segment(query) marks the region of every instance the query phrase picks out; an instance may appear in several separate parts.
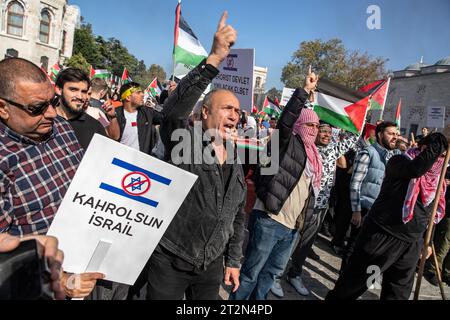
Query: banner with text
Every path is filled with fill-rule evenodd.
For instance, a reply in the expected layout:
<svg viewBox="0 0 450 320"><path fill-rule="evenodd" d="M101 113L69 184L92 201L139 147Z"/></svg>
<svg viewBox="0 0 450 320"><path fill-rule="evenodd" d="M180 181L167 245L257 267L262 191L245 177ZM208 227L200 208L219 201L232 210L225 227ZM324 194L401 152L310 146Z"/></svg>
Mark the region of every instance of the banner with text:
<svg viewBox="0 0 450 320"><path fill-rule="evenodd" d="M437 128L444 128L445 124L445 119L446 107L444 107L430 106L429 108L428 106L427 121L427 125L430 129Z"/></svg>
<svg viewBox="0 0 450 320"><path fill-rule="evenodd" d="M240 102L241 110L252 111L253 103L253 76L255 60L255 49L232 49L229 55L219 67L220 73L212 82L213 89L226 89L231 91L236 95Z"/></svg>
<svg viewBox="0 0 450 320"><path fill-rule="evenodd" d="M283 88L282 97L282 98L280 102L280 106L286 106L295 91L295 89L287 88Z"/></svg>
<svg viewBox="0 0 450 320"><path fill-rule="evenodd" d="M64 270L71 273L100 272L106 274L106 280L133 285L198 177L192 174L138 151L99 135L95 135L59 208L48 234L58 238L60 247L65 253Z"/></svg>

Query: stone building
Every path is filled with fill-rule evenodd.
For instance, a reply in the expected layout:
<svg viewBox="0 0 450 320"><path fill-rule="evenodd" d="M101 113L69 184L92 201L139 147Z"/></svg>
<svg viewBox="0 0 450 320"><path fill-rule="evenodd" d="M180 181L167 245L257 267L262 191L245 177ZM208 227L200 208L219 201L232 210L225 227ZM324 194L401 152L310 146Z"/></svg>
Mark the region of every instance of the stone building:
<svg viewBox="0 0 450 320"><path fill-rule="evenodd" d="M47 70L57 62L63 63L65 59L72 56L74 33L76 27L79 23L80 19L80 10L77 6L69 5L67 0L0 0L0 59L7 57L20 57L31 61Z"/></svg>
<svg viewBox="0 0 450 320"><path fill-rule="evenodd" d="M268 70L268 68L261 67L255 66L254 69L254 77L253 81L254 85L254 105L260 107L263 105L265 97L265 86L267 78Z"/></svg>
<svg viewBox="0 0 450 320"><path fill-rule="evenodd" d="M402 134L411 136L411 132L416 135L421 134L421 129L427 125L427 115L428 107L446 107L445 122L447 126L450 122L450 56L440 60L432 65L427 65L422 62L408 66L406 69L394 72L387 99L384 115L385 120L395 120L397 105L402 98L401 127ZM372 122L377 115L372 115Z"/></svg>

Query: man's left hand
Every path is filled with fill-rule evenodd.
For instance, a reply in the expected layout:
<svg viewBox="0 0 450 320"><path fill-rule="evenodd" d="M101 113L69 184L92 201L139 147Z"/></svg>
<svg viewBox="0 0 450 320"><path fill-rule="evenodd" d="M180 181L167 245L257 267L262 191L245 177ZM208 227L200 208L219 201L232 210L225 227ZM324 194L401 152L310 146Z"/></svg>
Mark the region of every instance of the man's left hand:
<svg viewBox="0 0 450 320"><path fill-rule="evenodd" d="M232 293L233 291L233 293L237 291L239 287L240 284L239 279L240 273L240 269L238 268L234 268L226 267L225 269L224 284L228 286L233 285Z"/></svg>
<svg viewBox="0 0 450 320"><path fill-rule="evenodd" d="M111 102L112 101L107 101L102 107L106 114L109 120L116 118L116 114L115 109Z"/></svg>

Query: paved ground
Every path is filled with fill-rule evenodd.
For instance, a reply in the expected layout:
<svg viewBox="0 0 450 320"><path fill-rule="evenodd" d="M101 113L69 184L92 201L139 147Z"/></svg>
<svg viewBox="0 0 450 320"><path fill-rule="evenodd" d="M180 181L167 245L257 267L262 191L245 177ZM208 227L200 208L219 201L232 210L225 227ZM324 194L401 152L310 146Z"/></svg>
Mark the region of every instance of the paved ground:
<svg viewBox="0 0 450 320"><path fill-rule="evenodd" d="M323 300L329 290L333 288L338 276L338 272L341 263L341 259L335 255L330 246L330 240L320 235L313 250L321 257L320 261L315 261L308 258L304 267L303 274L303 280L306 287L311 291L310 295L306 297L299 295L289 283L283 280L282 284L285 294L284 300ZM431 285L423 277L421 288L420 300L442 300L439 288ZM380 290L370 290L363 295L361 299L368 300L375 300L379 299ZM228 293L225 289L221 289L221 295L222 299L228 299ZM445 291L447 299L450 299L450 287L444 284ZM269 300L278 300L280 299L270 293Z"/></svg>

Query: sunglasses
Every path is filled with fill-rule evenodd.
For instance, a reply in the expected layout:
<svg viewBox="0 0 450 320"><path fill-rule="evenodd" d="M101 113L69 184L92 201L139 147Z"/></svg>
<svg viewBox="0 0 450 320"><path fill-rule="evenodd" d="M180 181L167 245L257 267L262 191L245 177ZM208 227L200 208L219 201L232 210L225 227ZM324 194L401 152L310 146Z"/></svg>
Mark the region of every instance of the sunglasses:
<svg viewBox="0 0 450 320"><path fill-rule="evenodd" d="M4 100L5 101L9 104L19 108L25 111L34 116L42 115L47 109L51 104L54 108L59 102L61 98L57 95L56 95L49 101L48 101L35 105L23 105L5 98L0 97L0 99Z"/></svg>

